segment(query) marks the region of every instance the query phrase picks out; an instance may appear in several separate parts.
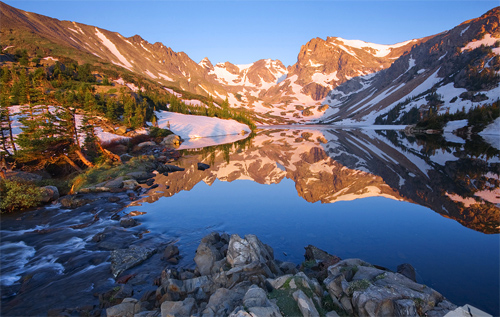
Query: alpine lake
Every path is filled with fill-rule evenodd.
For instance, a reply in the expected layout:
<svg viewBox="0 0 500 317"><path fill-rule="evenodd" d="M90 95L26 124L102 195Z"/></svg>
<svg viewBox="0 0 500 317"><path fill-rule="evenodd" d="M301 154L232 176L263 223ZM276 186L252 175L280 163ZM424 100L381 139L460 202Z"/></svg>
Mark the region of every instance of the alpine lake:
<svg viewBox="0 0 500 317"><path fill-rule="evenodd" d="M122 215L131 215L140 224L127 230L146 242L172 241L179 247L181 258L177 266L194 267L193 256L201 238L214 231L240 235L253 234L273 248L275 258L299 264L304 261L304 246L313 245L341 258L359 258L394 271L399 264L409 263L416 269L418 282L434 288L456 305L470 304L493 315L499 315L500 281L499 267L500 233L500 156L498 150L478 137L466 140L453 135L406 135L403 131L317 126L304 127L291 126L260 129L252 136L237 142L202 148L182 149L181 157L175 164L185 169L167 175L157 174L154 179L156 187L118 211ZM96 247L94 237L117 221L107 217L80 228L73 225L88 222L93 216L88 212L65 209L56 204L25 212L21 223L19 214L3 216L0 234L2 301L2 315L43 314L58 305L65 307L91 304L97 301L93 294L113 287L115 282L110 270L109 250ZM147 260L137 272L153 267L157 263ZM197 163L209 164L209 169L197 169ZM101 205L100 209L119 208L111 204Z"/></svg>

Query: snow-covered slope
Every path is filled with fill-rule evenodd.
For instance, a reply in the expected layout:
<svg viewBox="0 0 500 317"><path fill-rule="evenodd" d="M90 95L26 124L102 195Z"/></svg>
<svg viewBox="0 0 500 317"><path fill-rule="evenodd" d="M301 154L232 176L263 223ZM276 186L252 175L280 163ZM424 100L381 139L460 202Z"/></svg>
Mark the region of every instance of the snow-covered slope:
<svg viewBox="0 0 500 317"><path fill-rule="evenodd" d="M330 106L320 121L328 123L337 122L348 124L359 122L373 124L379 116L379 122L390 123L399 123L404 119L404 115L414 108L421 112L427 111L431 105L432 94L437 94L434 102L439 113L452 113L483 104L495 102L500 94L498 75L500 72L500 60L499 55L500 31L499 22L500 8L495 8L479 18L465 22L453 29L423 40L399 58L387 69L370 76L357 77L330 91L323 104Z"/></svg>
<svg viewBox="0 0 500 317"><path fill-rule="evenodd" d="M233 120L219 119L220 118L211 117L188 115L164 111L162 111L155 113L158 119L157 123L160 128L166 128L185 139L191 139L239 134L243 134L251 132L251 129L246 125Z"/></svg>

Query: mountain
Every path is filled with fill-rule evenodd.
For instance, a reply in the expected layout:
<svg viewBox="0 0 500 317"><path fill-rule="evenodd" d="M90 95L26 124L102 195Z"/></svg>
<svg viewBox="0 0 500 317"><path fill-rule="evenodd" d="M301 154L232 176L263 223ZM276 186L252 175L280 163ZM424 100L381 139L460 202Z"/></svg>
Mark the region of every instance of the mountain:
<svg viewBox="0 0 500 317"><path fill-rule="evenodd" d="M481 103L490 103L497 100L500 95L499 85L500 57L500 29L499 25L500 7L496 7L478 18L467 21L450 30L422 40L414 45L412 49L393 62L389 68L370 75L360 76L350 80L330 91L323 102L329 109L319 121L325 123L339 122L350 123L360 122L373 124L380 115L378 122L389 123L405 123L403 117L414 107L420 112L428 111L430 106L437 104L439 113L454 113L465 108L466 110Z"/></svg>
<svg viewBox="0 0 500 317"><path fill-rule="evenodd" d="M398 123L415 106L421 111L428 109L432 92L437 93L440 112L455 112L463 107L467 109L479 102L491 102L498 94L498 76L499 66L497 41L500 36L498 28L499 8L495 8L481 17L465 22L451 30L421 39L415 39L392 45L383 45L336 37L314 38L301 47L295 64L287 67L279 60L263 59L247 65L235 65L229 62L214 64L207 58L197 63L183 52L176 52L161 43L151 44L138 35L127 38L118 33L79 23L59 20L17 9L0 2L2 21L0 26L2 37L2 52L11 53L19 47L30 44L34 51L43 51L44 57L65 56L95 64L109 63L172 89L186 91L186 99L194 98L193 94L207 97L212 96L217 103L227 98L231 107L246 108L258 123L269 124L321 122L374 123L378 116L378 123ZM477 88L475 82L485 83Z"/></svg>

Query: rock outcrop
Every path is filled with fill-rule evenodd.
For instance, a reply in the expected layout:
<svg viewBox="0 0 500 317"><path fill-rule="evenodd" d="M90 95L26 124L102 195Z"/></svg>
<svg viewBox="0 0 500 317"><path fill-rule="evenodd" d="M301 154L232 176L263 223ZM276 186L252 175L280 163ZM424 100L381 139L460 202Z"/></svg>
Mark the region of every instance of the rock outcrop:
<svg viewBox="0 0 500 317"><path fill-rule="evenodd" d="M263 243L254 235L247 235L243 238L235 234L231 235L214 232L203 238L197 250L194 260L196 264L196 269L177 269L167 266L155 283L159 287L154 291L143 295L141 299L125 298L122 302L106 309L107 315L154 316L221 316L244 317L267 316L335 316L341 315L366 316L386 315L391 316L413 316L417 315L442 316L457 308L439 293L431 288L417 283L400 274L385 270L358 259L341 260L313 246L306 247L306 262L314 262L316 267L328 265L326 277L322 283L312 277L274 259L273 251L271 247ZM282 268L294 269L294 273L286 275ZM140 250L128 250L136 253Z"/></svg>

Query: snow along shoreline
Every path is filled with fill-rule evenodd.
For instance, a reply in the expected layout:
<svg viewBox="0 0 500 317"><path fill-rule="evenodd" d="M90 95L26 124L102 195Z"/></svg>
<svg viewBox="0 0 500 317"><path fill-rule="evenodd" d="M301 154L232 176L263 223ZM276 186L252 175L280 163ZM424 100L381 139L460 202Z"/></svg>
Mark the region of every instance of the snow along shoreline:
<svg viewBox="0 0 500 317"><path fill-rule="evenodd" d="M157 111L156 115L158 119L157 123L159 127L169 129L173 132L181 137L184 141L179 149L199 148L209 146L235 142L247 137L251 130L248 126L234 120L229 120L212 117L189 115L182 114L165 111ZM8 107L13 121L12 125L14 138L22 132L19 114L21 110L21 106ZM103 144L116 139L127 139L128 137L104 131L101 127L96 127L95 132ZM82 116L77 114L77 124L78 128L81 126ZM148 133L143 128L141 133ZM83 137L81 137L79 142L83 142Z"/></svg>

